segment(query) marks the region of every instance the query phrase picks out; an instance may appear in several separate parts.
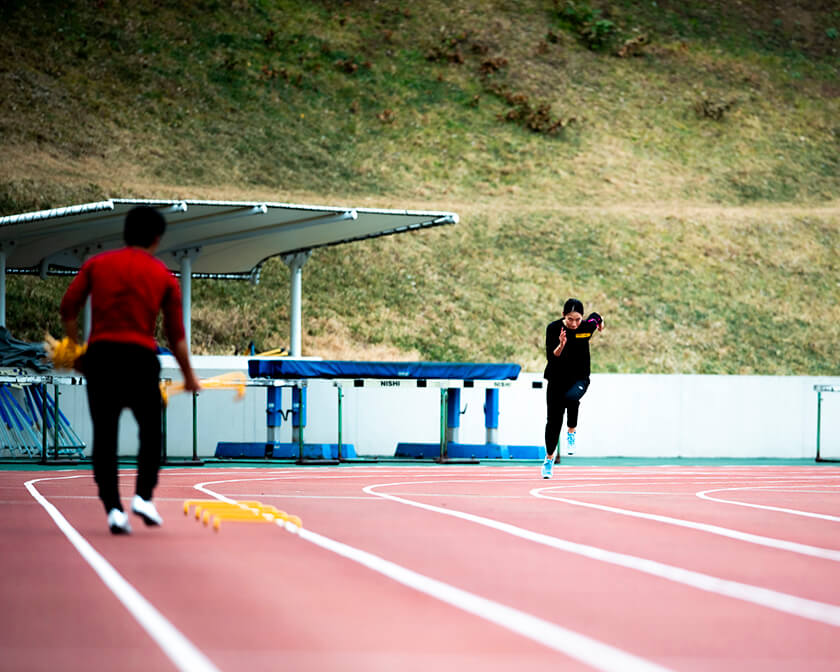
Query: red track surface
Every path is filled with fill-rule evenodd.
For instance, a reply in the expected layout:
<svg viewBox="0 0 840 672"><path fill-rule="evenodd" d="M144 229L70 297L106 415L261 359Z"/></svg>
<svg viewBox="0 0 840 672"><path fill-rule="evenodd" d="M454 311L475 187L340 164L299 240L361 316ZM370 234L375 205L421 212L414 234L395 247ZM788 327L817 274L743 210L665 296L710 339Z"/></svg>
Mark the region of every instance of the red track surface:
<svg viewBox="0 0 840 672"><path fill-rule="evenodd" d="M840 469L823 467L603 468L561 467L550 482L539 479L537 467L382 466L304 469L175 469L163 471L155 500L166 522L161 529L145 528L135 517L130 538L109 535L90 471L0 472L0 547L3 573L0 579L0 670L177 670L179 655L166 652L107 586L23 483L28 482L161 615L219 670L396 670L404 671L646 669L648 664L676 670L840 670ZM211 497L194 486L203 483L206 490L236 500L257 500L301 516L305 531L295 535L276 525L224 522L218 534L182 514L183 500ZM367 567L345 556L358 550L377 556ZM133 471L121 472L124 499L132 491ZM403 583L381 572L411 570ZM476 596L489 601L464 611ZM598 644L619 655L612 659Z"/></svg>

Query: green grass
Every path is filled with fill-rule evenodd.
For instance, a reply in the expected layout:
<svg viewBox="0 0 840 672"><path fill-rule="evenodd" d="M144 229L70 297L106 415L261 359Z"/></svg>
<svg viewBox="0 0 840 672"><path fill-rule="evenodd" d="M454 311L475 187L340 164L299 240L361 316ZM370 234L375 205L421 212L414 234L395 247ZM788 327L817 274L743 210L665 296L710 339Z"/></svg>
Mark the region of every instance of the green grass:
<svg viewBox="0 0 840 672"><path fill-rule="evenodd" d="M831 36L840 14L828 9L796 10L755 1L574 2L580 16L593 9L614 28L602 48L592 50L562 0L382 2L198 1L173 4L97 2L6 2L0 9L0 147L0 213L11 213L114 197L234 198L452 210L462 217L458 226L316 251L304 269L304 350L322 356L517 361L533 371L541 367L543 330L570 294L607 316L608 331L598 337L594 367L600 371L804 374L838 374L838 277L840 166L840 40ZM261 350L288 344L288 272L279 260L268 261L258 284L212 281L194 282L194 351L209 353L243 352L252 339ZM36 340L59 329L55 309L67 280L8 276L8 323L15 336ZM531 132L522 120L543 104L566 126L553 134ZM615 49L643 34L648 42L636 57L617 58Z"/></svg>

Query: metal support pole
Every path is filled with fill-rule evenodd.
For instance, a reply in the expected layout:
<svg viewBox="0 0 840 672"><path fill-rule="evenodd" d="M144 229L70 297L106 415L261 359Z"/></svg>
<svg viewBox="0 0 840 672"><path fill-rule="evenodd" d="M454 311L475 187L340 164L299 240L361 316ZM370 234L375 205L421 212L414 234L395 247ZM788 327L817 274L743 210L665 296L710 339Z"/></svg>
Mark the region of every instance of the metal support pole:
<svg viewBox="0 0 840 672"><path fill-rule="evenodd" d="M54 398L53 419L54 423L53 430L53 439L54 459L58 460L59 454L59 398L60 392L57 384L54 384Z"/></svg>
<svg viewBox="0 0 840 672"><path fill-rule="evenodd" d="M6 326L6 252L0 248L0 326Z"/></svg>
<svg viewBox="0 0 840 672"><path fill-rule="evenodd" d="M300 358L302 350L301 344L302 316L302 266L297 266L292 269L291 287L290 339L291 356Z"/></svg>
<svg viewBox="0 0 840 672"><path fill-rule="evenodd" d="M191 352L191 266L192 258L186 254L181 259L180 269L181 275L182 308L186 343L189 352Z"/></svg>
<svg viewBox="0 0 840 672"><path fill-rule="evenodd" d="M42 433L42 451L41 464L47 464L47 437L48 433L46 420L47 416L47 400L46 383L41 383L40 387L41 389L41 411Z"/></svg>
<svg viewBox="0 0 840 672"><path fill-rule="evenodd" d="M441 409L440 413L441 417L440 422L440 454L439 461L444 462L447 460L446 432L447 428L447 412L448 390L445 388L441 388Z"/></svg>
<svg viewBox="0 0 840 672"><path fill-rule="evenodd" d="M343 391L340 385L337 387L338 391L338 426L337 449L337 457L340 462L342 459L342 407Z"/></svg>
<svg viewBox="0 0 840 672"><path fill-rule="evenodd" d="M816 444L816 456L815 461L819 462L821 461L820 450L820 446L821 440L820 436L821 418L821 411L822 397L821 392L819 389L817 392L817 421Z"/></svg>
<svg viewBox="0 0 840 672"><path fill-rule="evenodd" d="M192 399L192 456L193 461L197 461L198 458L197 453L197 445L198 441L197 436L197 400L199 393L197 392L193 392Z"/></svg>
<svg viewBox="0 0 840 672"><path fill-rule="evenodd" d="M301 306L302 298L302 269L309 257L311 252L307 251L299 253L286 255L282 258L290 270L290 290L291 294L290 317L290 356L295 357L300 357L302 352L301 337L302 310Z"/></svg>

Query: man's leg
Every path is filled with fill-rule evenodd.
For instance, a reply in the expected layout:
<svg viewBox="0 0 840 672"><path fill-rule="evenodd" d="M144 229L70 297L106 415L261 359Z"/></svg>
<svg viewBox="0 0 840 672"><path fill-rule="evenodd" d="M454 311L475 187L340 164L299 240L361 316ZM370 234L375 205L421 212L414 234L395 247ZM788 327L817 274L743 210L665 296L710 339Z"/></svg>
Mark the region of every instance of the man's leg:
<svg viewBox="0 0 840 672"><path fill-rule="evenodd" d="M136 495L132 504L133 511L144 518L145 523L152 525L160 525L162 520L151 501L157 483L161 456L161 398L159 386L159 367L157 356L151 352L140 354L136 360L138 365L135 369L135 382L130 406L139 428L138 471L136 485Z"/></svg>
<svg viewBox="0 0 840 672"><path fill-rule="evenodd" d="M136 493L145 500L152 500L153 491L157 484L161 455L161 397L156 387L153 393L132 409L139 427L138 471Z"/></svg>
<svg viewBox="0 0 840 672"><path fill-rule="evenodd" d="M93 425L93 452L92 457L95 481L98 487L99 496L107 512L115 508L121 511L122 507L119 496L118 483L117 444L119 418L122 408L119 389L102 372L103 368L107 369L107 363L94 351L87 356L85 361L89 407Z"/></svg>

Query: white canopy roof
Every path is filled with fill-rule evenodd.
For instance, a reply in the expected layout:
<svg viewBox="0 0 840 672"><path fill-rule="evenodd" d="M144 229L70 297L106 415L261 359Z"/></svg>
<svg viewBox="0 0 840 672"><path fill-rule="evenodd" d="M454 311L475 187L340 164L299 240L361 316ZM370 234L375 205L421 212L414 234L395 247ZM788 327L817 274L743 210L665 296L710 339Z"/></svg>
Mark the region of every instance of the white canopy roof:
<svg viewBox="0 0 840 672"><path fill-rule="evenodd" d="M149 205L159 209L167 219L167 228L157 255L172 271L181 273L185 327L189 344L191 329L191 278L195 275L210 277L252 277L266 258L282 255L291 272L290 342L292 355L299 356L301 349L301 270L311 249L440 225L458 223L456 213L318 206L262 202L110 199L105 201L9 216L0 217L0 325L5 325L5 272L52 274L75 272L90 255L123 246L122 232L126 213L136 205Z"/></svg>
<svg viewBox="0 0 840 672"><path fill-rule="evenodd" d="M5 253L6 268L11 271L49 273L78 269L85 258L97 252L122 246L122 233L125 214L136 205L151 205L161 210L169 223L158 255L173 272L181 269L180 259L186 255L192 259L192 274L211 275L249 275L268 257L311 250L320 247L457 222L459 217L455 213L317 206L262 202L229 202L221 201L112 199L106 201L9 216L0 217L0 251Z"/></svg>

